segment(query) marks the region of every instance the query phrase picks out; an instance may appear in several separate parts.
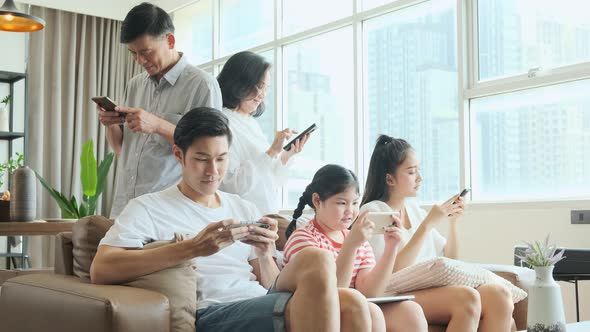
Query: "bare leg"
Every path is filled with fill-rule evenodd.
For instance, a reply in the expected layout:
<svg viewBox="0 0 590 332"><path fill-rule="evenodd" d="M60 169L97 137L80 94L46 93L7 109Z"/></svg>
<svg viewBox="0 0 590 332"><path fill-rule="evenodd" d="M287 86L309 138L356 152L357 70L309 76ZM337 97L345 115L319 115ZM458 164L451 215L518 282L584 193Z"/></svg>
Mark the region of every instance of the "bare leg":
<svg viewBox="0 0 590 332"><path fill-rule="evenodd" d="M481 306L479 293L473 288L461 286L447 286L443 287L433 288L410 292L417 297L413 300L420 305L429 324L439 324L443 325L448 324L446 332L476 332L481 314Z"/></svg>
<svg viewBox="0 0 590 332"><path fill-rule="evenodd" d="M276 286L279 291L289 291L294 293L285 310L285 318L288 331L340 331L340 308L338 291L336 279L336 265L332 254L328 251L315 248L305 248L295 256L279 275ZM351 302L349 310L353 310L355 304ZM356 320L352 316L350 320Z"/></svg>
<svg viewBox="0 0 590 332"><path fill-rule="evenodd" d="M406 331L411 332L428 332L428 325L422 309L416 302L410 301L404 301L400 302L379 304L385 318L386 327L388 332Z"/></svg>
<svg viewBox="0 0 590 332"><path fill-rule="evenodd" d="M499 332L510 331L512 328L512 314L514 307L512 300L511 294L507 287L495 284L486 284L477 288L481 298L482 315L479 327L479 332Z"/></svg>
<svg viewBox="0 0 590 332"><path fill-rule="evenodd" d="M366 298L361 293L354 289L346 288L339 288L338 290L340 303L341 331L345 332L364 331L369 331L380 332L385 331L385 327L383 315L377 306L375 310L371 310L372 303L367 302Z"/></svg>

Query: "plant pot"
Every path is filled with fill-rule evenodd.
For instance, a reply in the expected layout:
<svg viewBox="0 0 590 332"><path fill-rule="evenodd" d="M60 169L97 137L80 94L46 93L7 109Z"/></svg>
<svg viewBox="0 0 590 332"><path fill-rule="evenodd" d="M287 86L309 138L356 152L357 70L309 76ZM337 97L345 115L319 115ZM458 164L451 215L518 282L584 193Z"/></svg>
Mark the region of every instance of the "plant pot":
<svg viewBox="0 0 590 332"><path fill-rule="evenodd" d="M527 332L566 332L565 319L562 296L560 287L553 278L553 272L554 266L540 266L535 268L536 277L533 286L529 289L528 298Z"/></svg>
<svg viewBox="0 0 590 332"><path fill-rule="evenodd" d="M0 200L0 222L10 222L10 201L6 201Z"/></svg>

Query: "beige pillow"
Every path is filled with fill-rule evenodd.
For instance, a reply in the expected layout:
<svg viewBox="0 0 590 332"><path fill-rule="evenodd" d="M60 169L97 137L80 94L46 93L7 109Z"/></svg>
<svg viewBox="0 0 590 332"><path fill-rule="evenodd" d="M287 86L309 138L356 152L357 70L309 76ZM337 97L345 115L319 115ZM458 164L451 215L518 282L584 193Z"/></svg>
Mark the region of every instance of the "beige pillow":
<svg viewBox="0 0 590 332"><path fill-rule="evenodd" d="M171 332L195 331L195 317L197 305L196 300L197 285L196 266L193 260L188 260L176 266L169 268L138 278L133 281L125 283L124 285L134 287L151 290L164 294L168 298L170 305ZM179 234L175 234L175 239L171 241L158 241L145 245L143 249L151 249L179 241L184 240L183 236Z"/></svg>
<svg viewBox="0 0 590 332"><path fill-rule="evenodd" d="M527 293L514 285L507 280L487 270L473 264L468 263L443 257L440 257L410 266L392 274L386 289L386 295L392 295L430 288L457 285L467 286L476 288L484 284L497 284L504 285L511 291L513 302L516 303L526 298Z"/></svg>
<svg viewBox="0 0 590 332"><path fill-rule="evenodd" d="M74 225L72 233L73 252L73 271L74 275L86 280L90 280L90 266L96 254L97 248L101 240L113 224L113 220L97 215L80 218Z"/></svg>

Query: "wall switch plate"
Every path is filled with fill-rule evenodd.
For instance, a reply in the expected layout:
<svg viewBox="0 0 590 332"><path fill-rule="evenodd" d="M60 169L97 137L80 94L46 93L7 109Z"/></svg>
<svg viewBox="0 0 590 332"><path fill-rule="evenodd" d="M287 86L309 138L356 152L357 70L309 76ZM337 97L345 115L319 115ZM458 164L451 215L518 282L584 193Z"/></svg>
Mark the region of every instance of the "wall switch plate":
<svg viewBox="0 0 590 332"><path fill-rule="evenodd" d="M590 210L571 210L571 224L590 224Z"/></svg>

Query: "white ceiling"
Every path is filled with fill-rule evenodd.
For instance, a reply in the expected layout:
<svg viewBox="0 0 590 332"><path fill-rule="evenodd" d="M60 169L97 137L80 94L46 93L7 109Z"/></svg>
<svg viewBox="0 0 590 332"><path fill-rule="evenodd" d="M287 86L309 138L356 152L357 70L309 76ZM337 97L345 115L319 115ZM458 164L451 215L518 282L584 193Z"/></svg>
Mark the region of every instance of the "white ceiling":
<svg viewBox="0 0 590 332"><path fill-rule="evenodd" d="M50 8L57 9L84 14L114 19L122 21L129 10L136 5L147 0L102 0L98 1L94 0L16 0L21 4L17 4L21 10L22 3L30 4ZM151 2L169 12L183 7L187 5L199 1L197 0L152 0L146 2ZM5 1L0 0L0 5Z"/></svg>

